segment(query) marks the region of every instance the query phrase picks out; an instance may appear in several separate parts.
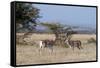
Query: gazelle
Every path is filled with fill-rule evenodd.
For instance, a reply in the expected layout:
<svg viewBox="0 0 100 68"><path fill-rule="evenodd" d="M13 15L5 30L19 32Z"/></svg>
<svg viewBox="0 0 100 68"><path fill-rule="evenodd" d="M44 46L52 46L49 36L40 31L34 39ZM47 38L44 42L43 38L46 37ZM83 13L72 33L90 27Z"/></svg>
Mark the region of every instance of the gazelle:
<svg viewBox="0 0 100 68"><path fill-rule="evenodd" d="M79 50L83 48L81 44L81 41L79 40L71 40L69 39L65 41L66 44L67 42L67 45L71 48L73 48L73 51L76 46Z"/></svg>
<svg viewBox="0 0 100 68"><path fill-rule="evenodd" d="M52 53L53 52L53 48L54 42L53 40L43 40L39 41L39 49L40 53L42 49L43 50L45 48L49 48L50 52Z"/></svg>

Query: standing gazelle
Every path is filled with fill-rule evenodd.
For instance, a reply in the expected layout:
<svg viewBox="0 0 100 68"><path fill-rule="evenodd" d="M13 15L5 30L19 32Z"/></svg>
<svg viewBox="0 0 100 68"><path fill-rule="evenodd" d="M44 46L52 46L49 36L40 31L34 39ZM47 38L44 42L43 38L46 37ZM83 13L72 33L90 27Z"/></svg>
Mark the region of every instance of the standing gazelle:
<svg viewBox="0 0 100 68"><path fill-rule="evenodd" d="M53 50L53 46L55 41L53 40L42 40L40 41L39 42L39 52L41 52L41 50L45 49L43 48L48 48L52 54Z"/></svg>
<svg viewBox="0 0 100 68"><path fill-rule="evenodd" d="M72 47L73 49L73 51L76 46L79 50L82 49L81 41L79 40L71 40L69 39L65 41L71 49Z"/></svg>

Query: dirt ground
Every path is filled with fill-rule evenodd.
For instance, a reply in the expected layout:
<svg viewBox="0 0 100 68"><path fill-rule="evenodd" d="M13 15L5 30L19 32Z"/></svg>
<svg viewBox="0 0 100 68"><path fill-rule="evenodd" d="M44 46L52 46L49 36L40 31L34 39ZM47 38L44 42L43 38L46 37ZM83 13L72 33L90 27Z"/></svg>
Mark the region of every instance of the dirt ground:
<svg viewBox="0 0 100 68"><path fill-rule="evenodd" d="M17 65L21 65L34 64L40 64L51 63L55 63L68 62L72 62L87 61L92 61L96 60L96 44L94 43L89 43L91 44L87 43L89 44L85 43L85 42L88 38L93 37L95 38L95 35L82 35L84 36L80 35L74 35L73 39L80 39L82 42L83 49L80 50L76 48L75 49L73 52L72 48L66 48L58 46L54 46L53 48L53 52L51 53L49 48L44 48L46 49L41 50L41 52L39 52L39 46L31 45L23 45L17 44L16 47L16 56L17 54L16 61ZM34 37L30 37L33 38L35 37L36 39L36 36L32 36ZM38 36L37 36L38 38L42 38Z"/></svg>

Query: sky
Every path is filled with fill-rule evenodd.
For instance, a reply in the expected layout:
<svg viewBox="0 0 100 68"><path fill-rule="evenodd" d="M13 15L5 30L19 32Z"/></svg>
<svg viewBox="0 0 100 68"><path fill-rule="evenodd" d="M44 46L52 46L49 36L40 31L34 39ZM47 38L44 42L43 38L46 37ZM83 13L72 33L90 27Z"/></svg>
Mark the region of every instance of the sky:
<svg viewBox="0 0 100 68"><path fill-rule="evenodd" d="M33 6L38 7L36 8L40 9L40 16L42 16L42 18L38 19L42 22L58 22L62 24L76 26L83 27L96 28L96 8L94 7L86 7L72 6L66 6L52 5L37 4L33 4Z"/></svg>

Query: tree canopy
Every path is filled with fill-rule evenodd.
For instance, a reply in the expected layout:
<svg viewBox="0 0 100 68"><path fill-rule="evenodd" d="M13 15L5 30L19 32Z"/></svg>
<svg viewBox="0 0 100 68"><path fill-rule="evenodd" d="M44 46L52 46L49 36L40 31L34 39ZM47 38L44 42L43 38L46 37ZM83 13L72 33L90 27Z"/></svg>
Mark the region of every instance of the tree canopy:
<svg viewBox="0 0 100 68"><path fill-rule="evenodd" d="M65 40L66 39L68 38L71 37L71 35L76 33L76 32L72 30L72 27L58 23L52 23L44 22L46 23L41 23L41 25L48 27L52 32L53 33L54 33L57 40L60 36L60 40L64 35Z"/></svg>
<svg viewBox="0 0 100 68"><path fill-rule="evenodd" d="M33 28L34 30L34 28L36 25L36 21L39 17L40 19L39 13L39 9L35 7L31 4L25 3L16 3L16 23L17 29L18 29L22 28L20 29L25 28L31 31Z"/></svg>

